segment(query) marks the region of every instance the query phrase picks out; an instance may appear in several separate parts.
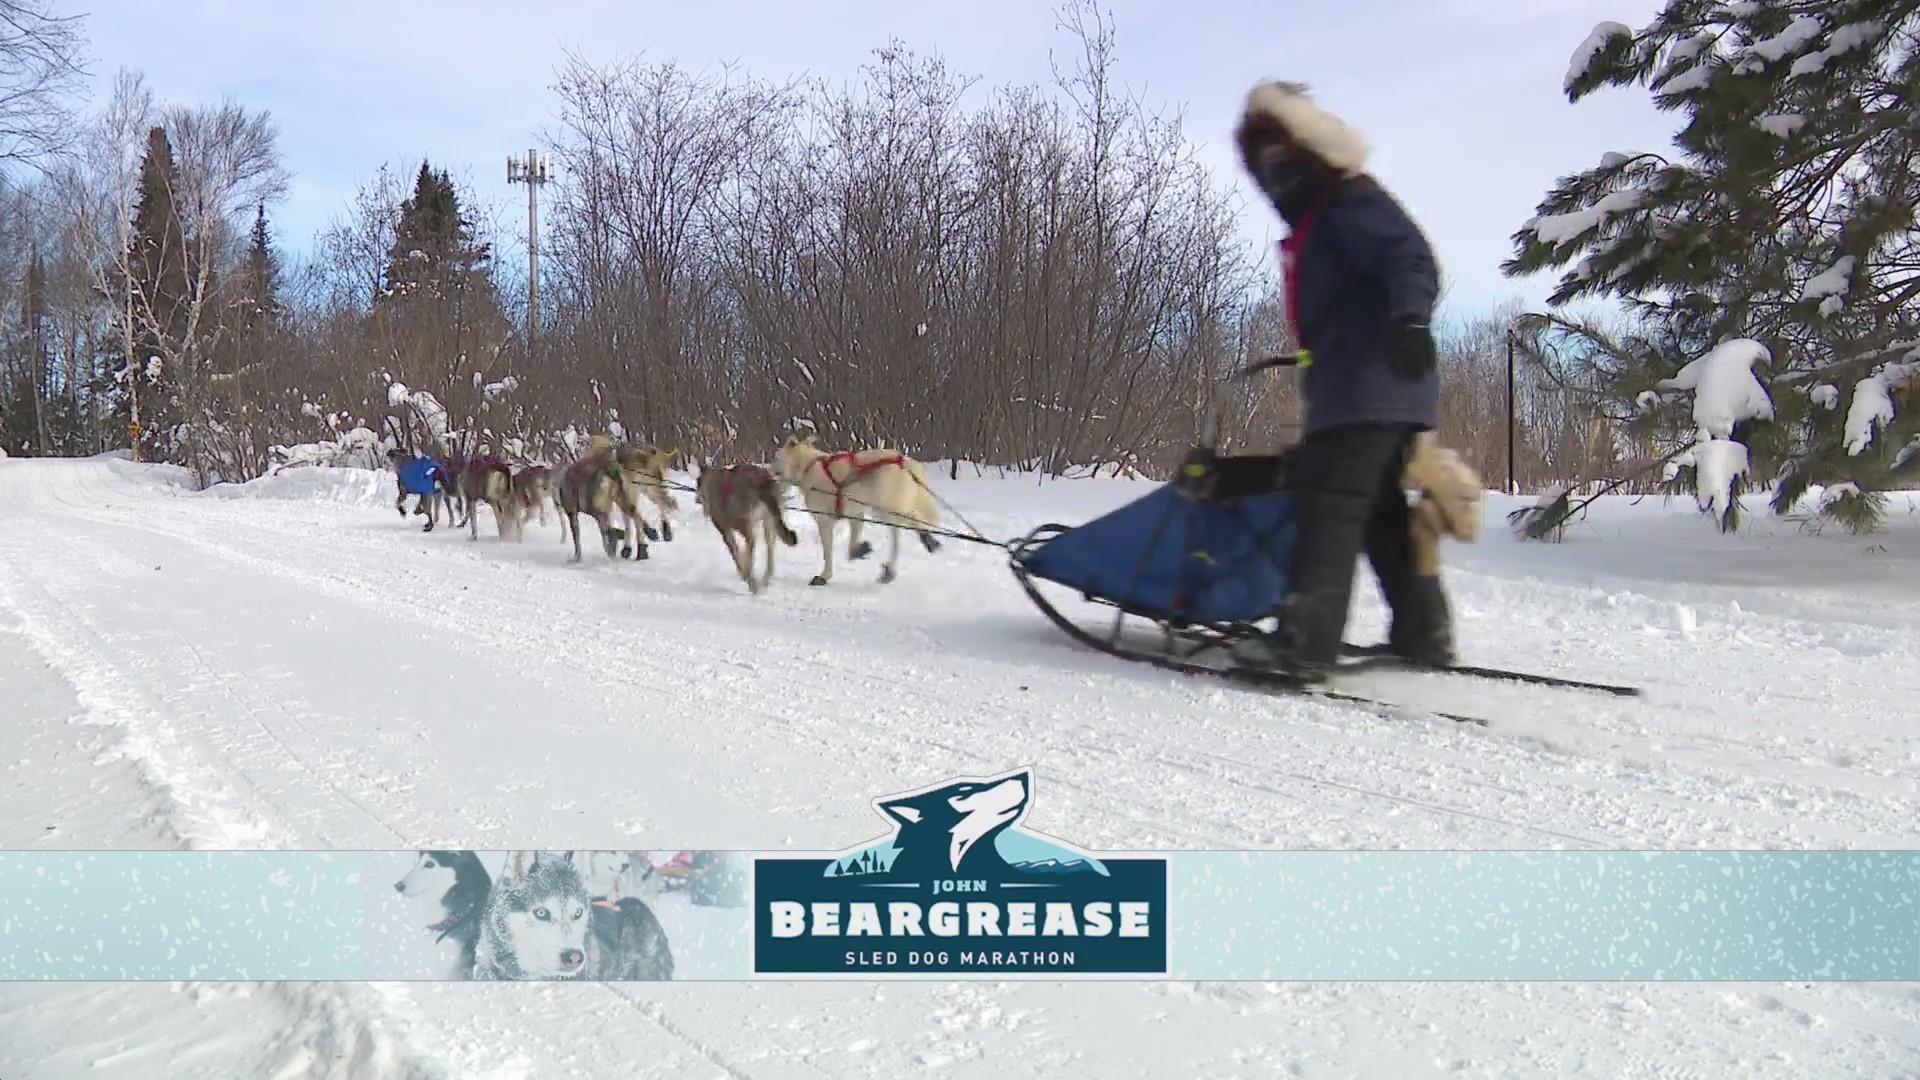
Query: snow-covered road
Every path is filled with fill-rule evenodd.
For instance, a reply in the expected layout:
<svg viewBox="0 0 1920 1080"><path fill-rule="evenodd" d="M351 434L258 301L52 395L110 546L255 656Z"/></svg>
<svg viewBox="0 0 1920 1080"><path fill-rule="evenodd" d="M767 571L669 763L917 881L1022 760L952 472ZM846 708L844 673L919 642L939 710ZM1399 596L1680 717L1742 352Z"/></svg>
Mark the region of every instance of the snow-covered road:
<svg viewBox="0 0 1920 1080"><path fill-rule="evenodd" d="M869 799L946 776L1034 764L1040 777L1029 825L1091 848L1911 848L1920 834L1920 523L1902 502L1885 537L1804 536L1791 524L1757 518L1748 536L1719 537L1685 508L1611 502L1560 546L1516 543L1491 524L1482 544L1449 550L1465 659L1647 686L1641 701L1403 676L1381 688L1492 718L1489 731L1242 691L1128 666L1079 650L1030 609L993 549L951 544L932 557L911 549L894 586L876 585L877 560L842 568L831 589L806 589L819 553L808 526L766 596L749 597L708 526L692 520L646 564L569 566L553 523L519 545L414 527L395 516L386 478L321 470L196 495L154 470L108 460L0 463L0 694L9 769L0 787L0 842L11 848L840 847L877 831ZM1911 987L1447 985L684 985L669 987L387 986L0 986L0 1076L201 1075L892 1076L938 1064L968 1076L1531 1074L1582 1069L1604 1075L1911 1075L1920 1061L1920 990ZM940 489L991 535L1092 516L1146 490L1128 482L962 479ZM1378 635L1382 616L1369 594L1352 637Z"/></svg>

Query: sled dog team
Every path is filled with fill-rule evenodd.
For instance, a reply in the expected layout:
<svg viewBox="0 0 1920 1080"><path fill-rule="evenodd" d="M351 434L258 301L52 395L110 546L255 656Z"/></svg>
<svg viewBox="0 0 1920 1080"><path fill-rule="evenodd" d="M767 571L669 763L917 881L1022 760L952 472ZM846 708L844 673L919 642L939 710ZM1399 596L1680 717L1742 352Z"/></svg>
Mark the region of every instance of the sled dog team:
<svg viewBox="0 0 1920 1080"><path fill-rule="evenodd" d="M832 581L836 534L841 520L848 522L847 559L855 562L873 553L863 534L868 520L891 528L891 548L879 579L883 584L896 580L903 528L913 530L929 554L941 546L929 530L938 528L938 512L922 463L905 454L882 448L832 453L817 448L812 432L787 438L772 469L751 463L721 466L695 461L695 498L719 533L742 580L757 594L772 578L776 543L795 547L799 540L783 516L786 489L797 488L819 531L824 563L810 584L821 587ZM672 541L670 514L680 509L666 472L679 451L614 443L596 436L587 454L561 469L535 463L516 466L497 454L450 455L443 461L392 450L388 456L400 488L395 507L404 519L409 495L418 497L413 514L427 518L423 531L432 531L440 517L478 539L477 510L483 504L492 511L502 540L522 541L526 519L536 516L545 528L549 502L558 514L563 542L571 536L574 562L582 561L581 515L593 518L607 558L648 559L647 541ZM656 508L661 523L657 531L638 509L643 497ZM754 575L756 549L765 546L764 573Z"/></svg>

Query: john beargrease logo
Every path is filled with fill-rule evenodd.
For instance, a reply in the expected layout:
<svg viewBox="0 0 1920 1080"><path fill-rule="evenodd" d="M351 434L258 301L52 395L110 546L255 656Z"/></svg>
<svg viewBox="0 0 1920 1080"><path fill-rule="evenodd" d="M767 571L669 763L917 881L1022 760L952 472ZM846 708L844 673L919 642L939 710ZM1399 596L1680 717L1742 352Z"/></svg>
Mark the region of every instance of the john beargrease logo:
<svg viewBox="0 0 1920 1080"><path fill-rule="evenodd" d="M962 778L874 801L893 834L830 858L759 858L754 865L754 972L766 974L979 973L999 977L1016 973L1163 974L1167 971L1167 876L1164 858L1099 858L1019 827L1032 802L1033 773L1024 769L995 778Z"/></svg>

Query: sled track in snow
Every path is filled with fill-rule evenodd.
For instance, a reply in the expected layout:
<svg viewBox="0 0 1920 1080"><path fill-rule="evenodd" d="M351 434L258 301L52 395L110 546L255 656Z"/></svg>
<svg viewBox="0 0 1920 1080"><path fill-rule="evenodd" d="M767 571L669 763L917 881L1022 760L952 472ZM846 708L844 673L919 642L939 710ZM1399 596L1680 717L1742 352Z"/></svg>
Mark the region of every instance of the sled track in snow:
<svg viewBox="0 0 1920 1080"><path fill-rule="evenodd" d="M356 560L350 568L357 587L336 576L298 568L254 554L252 549L272 551L292 538L284 531L242 521L222 528L218 542L206 539L206 531L162 526L148 513L131 522L122 514L102 515L78 506L84 517L167 535L272 575L296 574L305 585L373 610L378 618L402 616L452 635L455 644L478 656L550 656L556 649L588 648L597 628L550 625L549 608L579 606L554 603L558 591L588 592L623 605L646 606L652 593L676 593L676 583L650 581L688 538L663 546L663 555L648 563L615 568L595 563L532 576L498 553L522 548L489 540L476 543L430 534L425 557L440 559L450 554L475 568L470 587L456 599L447 590L427 587L389 563L395 553L377 532L349 534L333 541L385 557ZM740 666L761 675L775 671L778 687L813 691L815 704L796 710L769 709L769 699L729 684L696 686L700 706L717 704L789 732L796 743L832 744L851 717L873 713L874 695L849 692L846 682L857 679L889 690L900 707L936 705L950 717L980 713L980 691L993 686L972 681L953 691L930 679L911 681L835 661L833 642L823 643L822 654L797 660L760 656L746 662L730 656L728 647L708 651L678 643L666 654L657 653L658 639L648 638L629 650L611 649L596 654L601 678L634 694L670 700L689 691L688 671L714 665ZM1409 759L1399 745L1412 738L1422 750L1437 746L1519 754L1518 766L1538 766L1540 755L1518 749L1521 740L1464 741L1453 731L1425 732L1417 722L1373 722L1337 705L1288 701L1262 706L1249 696L1238 696L1242 710L1267 714L1224 730L1210 725L1210 734L1231 736L1284 753L1294 751L1282 737L1304 722L1346 741L1366 738L1366 748L1382 756L1366 762L1373 771L1392 770L1396 760L1409 760L1408 776L1430 773L1432 761L1424 756ZM861 726L904 747L932 747L991 768L1035 757L1036 743L1049 759L1102 755L1097 740L1105 735L1136 736L1137 729L1090 731L1087 739L1064 739L1052 725L1027 724L1015 737L978 723L961 728L978 741L971 745L942 739L909 715L892 722L868 719ZM1327 790L1493 825L1525 835L1586 845L1599 843L1570 831L1520 822L1506 815L1447 805L1339 778L1342 754L1325 760L1327 775L1308 775L1293 769L1280 773L1295 782L1317 786L1320 799ZM1197 844L1223 827L1245 835L1245 825L1199 818L1162 804L1153 815L1093 795L1110 806L1102 812L1160 832L1129 840L1144 847L1165 840ZM713 598L734 605L745 619L790 618L803 625L821 621L819 610L785 606L759 611L745 595L721 594ZM1206 692L1167 675L1161 683L1116 671L1111 678L1127 690L1173 688L1173 703ZM1145 757L1129 760L1135 766L1151 763L1156 751L1211 753L1177 737L1175 728L1155 727ZM1648 708L1667 710L1683 705L1585 701L1578 704L1593 717L1617 716ZM1538 701L1541 709L1565 705L1558 691L1509 688L1514 699ZM989 659L1005 677L1040 681L1055 673L1028 668L1016 671ZM858 613L828 608L826 622L859 627ZM1637 769L1641 798L1658 795L1643 785L1666 778ZM1462 775L1459 785L1493 791L1509 790ZM200 500L152 501L198 512ZM1079 667L1065 674L1076 681L1097 672ZM1268 784L1248 793L1281 798ZM1690 809L1691 801L1683 797L1670 804L1675 811ZM548 684L565 684L566 676L549 670ZM922 627L910 631L930 644L934 638ZM994 746L1006 746L1005 757L988 756ZM1769 798L1762 789L1753 804L1762 806ZM561 544L554 543L551 558L558 564ZM1049 786L1072 787L1057 775ZM259 541L250 545L239 537L250 532ZM1600 790L1572 775L1578 787ZM1620 815L1597 806L1601 817ZM538 552L537 540L523 547ZM1246 782L1221 777L1244 788Z"/></svg>
<svg viewBox="0 0 1920 1080"><path fill-rule="evenodd" d="M798 664L785 663L779 677L781 685L807 688L813 701L829 695L841 697L848 710L824 723L804 724L794 715L827 712L815 706L786 717L765 711L765 700L735 691L726 695L726 707L740 714L756 714L776 726L799 731L802 739L832 738L850 723L881 737L934 747L992 768L1033 753L1035 740L1043 741L1045 757L1091 754L1110 760L1183 769L1270 798L1298 798L1270 784L1253 783L1198 763L1203 759L1265 772L1269 777L1306 786L1322 801L1328 792L1474 822L1537 838L1592 847L1608 846L1587 837L1338 780L1269 769L1209 753L1174 739L1168 729L1155 730L1154 745L1135 739L1143 755L1132 759L1098 746L1098 740L1065 740L1043 729L1026 728L1017 742L995 732L997 742L1009 743L1009 758L986 758L980 746L968 747L941 739L911 719L895 725L855 718L856 706L870 697L846 692L845 679L889 687L907 701L959 712L978 709L972 696L943 694L929 702L929 686L813 658ZM556 644L543 634L505 634L500 628L538 619L547 582L503 581L500 587L470 593L462 605L450 604L437 589L422 589L404 573L362 563L353 567L354 576L374 589L350 586L341 579L254 554L241 543L209 541L201 531L164 526L144 515L137 520L93 511L84 504L70 508L74 515L102 524L150 532L193 545L214 556L273 575L296 577L307 588L374 609L377 618L400 617L453 633L457 644L475 657L548 655ZM1171 840L1182 846L1217 846L1221 830L1244 831L1232 820L1198 818L1162 805L1156 814L1139 814L1122 802L1105 811L1155 833L1139 844L1148 848ZM633 657L609 652L596 665L604 680L640 694L667 694L683 684L688 662L712 662L712 658L695 654L664 661L643 653L638 662L658 678L638 681L632 676ZM1322 709L1331 720L1353 722L1354 710L1302 701L1294 712ZM1095 804L1105 801L1099 793L1054 775L1047 786L1076 791ZM366 814L407 847L406 834L369 810ZM470 610L477 595L494 608L490 616ZM255 530L262 542L285 538L275 530ZM830 670L843 678L839 683L822 680L815 671ZM364 804L331 784L336 794L364 810ZM1168 757L1169 751L1186 756L1184 762Z"/></svg>

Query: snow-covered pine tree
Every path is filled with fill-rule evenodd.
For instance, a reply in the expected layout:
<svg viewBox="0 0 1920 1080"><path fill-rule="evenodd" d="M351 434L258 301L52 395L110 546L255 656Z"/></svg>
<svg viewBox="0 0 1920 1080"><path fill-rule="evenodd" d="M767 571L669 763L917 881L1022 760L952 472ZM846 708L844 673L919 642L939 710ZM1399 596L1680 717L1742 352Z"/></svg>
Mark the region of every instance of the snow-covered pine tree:
<svg viewBox="0 0 1920 1080"><path fill-rule="evenodd" d="M1503 268L1510 276L1564 268L1551 302L1557 306L1581 299L1615 299L1642 321L1645 332L1626 343L1608 339L1580 319L1547 316L1546 332L1587 346L1615 413L1632 416L1633 433L1680 450L1702 439L1680 373L1730 342L1747 339L1760 348L1738 347L1768 405L1760 410L1743 385L1734 394L1752 405L1720 438L1744 444L1748 478L1775 481L1772 508L1785 513L1814 483L1830 487L1821 509L1856 530L1876 525L1886 502L1877 492L1920 476L1920 267L1915 208L1920 201L1920 0L1671 0L1652 24L1638 31L1604 22L1575 50L1563 88L1574 103L1603 87L1643 86L1658 107L1685 117L1673 154L1607 153L1594 168L1563 178L1514 237L1516 254ZM1727 448L1709 448L1715 467L1699 468L1699 448L1680 456L1702 501L1730 528L1725 497L1697 490L1706 480L1742 486ZM1716 375L1739 383L1724 353Z"/></svg>

